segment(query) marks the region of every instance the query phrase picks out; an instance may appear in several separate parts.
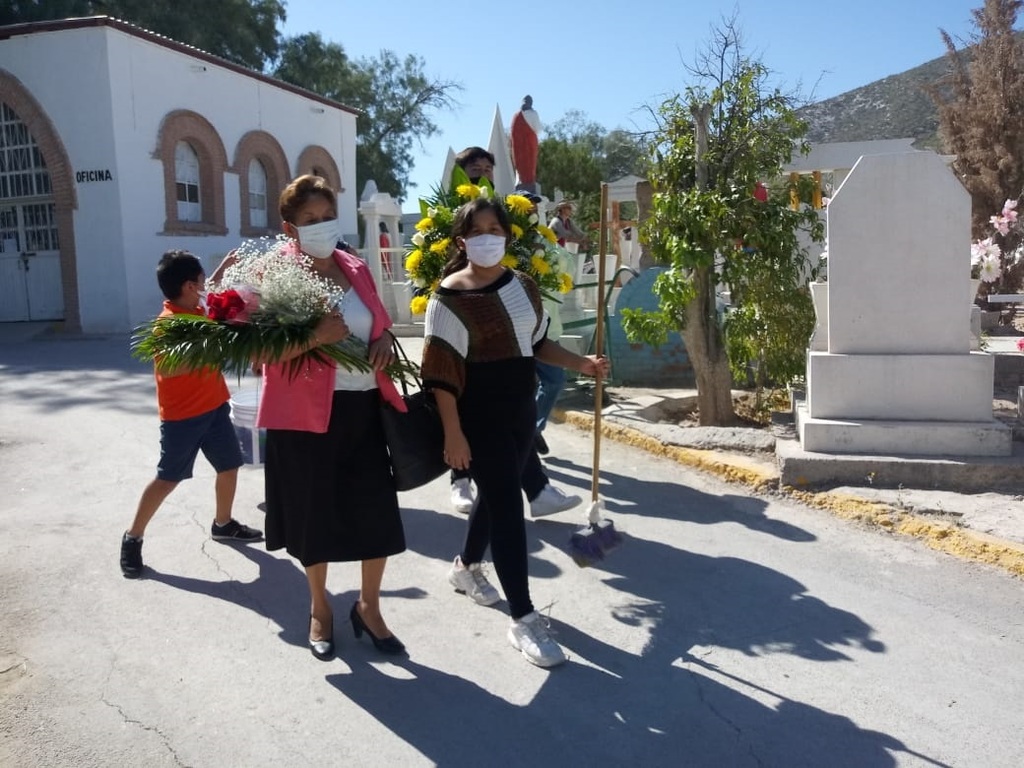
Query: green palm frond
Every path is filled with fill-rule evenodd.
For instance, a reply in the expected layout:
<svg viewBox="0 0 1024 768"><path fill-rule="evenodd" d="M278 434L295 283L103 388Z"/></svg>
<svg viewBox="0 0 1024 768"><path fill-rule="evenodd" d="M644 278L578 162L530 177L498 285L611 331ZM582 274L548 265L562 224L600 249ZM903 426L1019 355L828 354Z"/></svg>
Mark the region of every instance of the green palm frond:
<svg viewBox="0 0 1024 768"><path fill-rule="evenodd" d="M255 361L274 362L296 345L308 346L315 324L241 323L218 322L197 315L173 315L154 319L134 329L131 341L132 356L143 361L158 361L161 368L168 370L197 370L214 367L228 373L240 374L250 369ZM369 372L373 369L368 360L368 348L363 342L351 337L338 344L319 346L287 362L289 375L295 377L310 360L322 363L332 362L349 371ZM398 360L386 369L386 373L394 380L408 380L418 374L417 365Z"/></svg>

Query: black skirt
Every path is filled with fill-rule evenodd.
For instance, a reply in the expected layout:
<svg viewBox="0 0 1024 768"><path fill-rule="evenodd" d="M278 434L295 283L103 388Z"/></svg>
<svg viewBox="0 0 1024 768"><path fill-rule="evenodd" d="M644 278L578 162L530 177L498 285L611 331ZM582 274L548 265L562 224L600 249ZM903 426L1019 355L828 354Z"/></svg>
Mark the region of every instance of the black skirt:
<svg viewBox="0 0 1024 768"><path fill-rule="evenodd" d="M405 550L404 534L380 414L380 395L378 389L362 392L338 391L334 392L328 432L322 434L290 430L267 430L265 473L267 511L266 524L266 547L269 551L284 548L305 567L323 562L359 561L395 555Z"/></svg>

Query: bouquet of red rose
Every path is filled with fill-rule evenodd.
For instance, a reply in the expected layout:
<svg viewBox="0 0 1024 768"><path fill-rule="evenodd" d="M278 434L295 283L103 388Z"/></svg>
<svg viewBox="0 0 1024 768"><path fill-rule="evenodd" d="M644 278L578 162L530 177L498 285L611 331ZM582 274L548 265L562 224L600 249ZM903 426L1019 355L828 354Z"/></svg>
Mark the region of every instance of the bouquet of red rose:
<svg viewBox="0 0 1024 768"><path fill-rule="evenodd" d="M308 346L318 321L339 305L343 293L337 286L315 274L310 259L297 248L294 242L283 236L246 242L234 252L234 260L206 297L206 316L176 315L158 318L134 329L131 348L135 357L145 360L158 360L165 368L193 370L212 367L239 374L249 369L255 361L275 361L295 346ZM332 362L346 369L367 372L371 370L366 344L351 337L338 344L316 346L289 361L289 371L295 376L310 359L323 363ZM400 379L413 372L404 362L396 362L386 371L393 378Z"/></svg>

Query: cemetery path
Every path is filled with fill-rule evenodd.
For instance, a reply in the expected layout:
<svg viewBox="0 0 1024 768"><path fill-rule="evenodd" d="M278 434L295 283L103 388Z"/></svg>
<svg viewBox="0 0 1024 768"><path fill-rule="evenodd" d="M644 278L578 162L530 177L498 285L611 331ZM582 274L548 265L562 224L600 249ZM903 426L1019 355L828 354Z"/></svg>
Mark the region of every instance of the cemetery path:
<svg viewBox="0 0 1024 768"><path fill-rule="evenodd" d="M307 601L304 574L286 555L209 541L212 470L205 464L167 500L146 533L147 578L126 582L117 570L117 541L156 462L158 433L150 371L127 359L123 338L39 340L0 345L0 534L4 543L0 585L0 765L256 766L316 761L344 765L455 765L473 754L489 765L551 764L741 766L1017 766L1024 743L1018 707L1024 684L1024 591L1004 572L947 557L911 539L880 535L785 497L759 494L623 443L602 443L601 499L628 541L595 568L578 569L564 551L578 512L527 523L533 595L571 659L551 672L529 666L505 641L506 607L482 608L450 590L444 575L465 531L465 518L450 511L445 479L400 497L410 550L389 562L383 603L389 623L410 649L410 658L386 662L338 621L339 658L324 665L305 648ZM583 495L590 484L591 439L569 424L549 428L546 465L554 483ZM235 513L244 522L260 525L262 470L247 467L240 479ZM328 584L339 617L356 596L357 565L332 566Z"/></svg>

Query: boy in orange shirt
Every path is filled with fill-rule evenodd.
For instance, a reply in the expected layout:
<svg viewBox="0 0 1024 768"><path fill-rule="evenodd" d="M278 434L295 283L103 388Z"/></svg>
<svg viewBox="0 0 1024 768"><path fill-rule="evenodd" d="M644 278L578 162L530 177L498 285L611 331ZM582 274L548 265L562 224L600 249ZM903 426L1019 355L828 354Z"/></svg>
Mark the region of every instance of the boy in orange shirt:
<svg viewBox="0 0 1024 768"><path fill-rule="evenodd" d="M125 578L139 578L143 569L141 550L145 528L163 501L180 481L191 477L195 459L200 449L217 472L215 485L216 511L211 533L212 539L248 542L262 540L262 533L233 519L231 515L237 480L237 471L243 462L239 443L230 419L229 392L222 374L218 370L182 371L162 369L158 361L154 368L161 425L161 454L156 477L144 490L131 526L122 537L120 565ZM161 317L177 314L204 315L200 300L204 290L205 276L199 259L186 251L173 250L164 254L157 267L157 279L165 298Z"/></svg>

